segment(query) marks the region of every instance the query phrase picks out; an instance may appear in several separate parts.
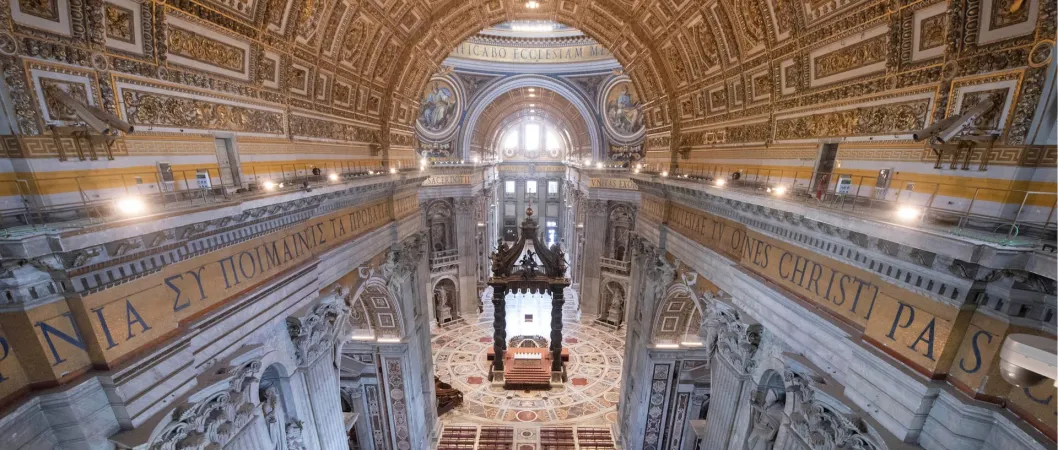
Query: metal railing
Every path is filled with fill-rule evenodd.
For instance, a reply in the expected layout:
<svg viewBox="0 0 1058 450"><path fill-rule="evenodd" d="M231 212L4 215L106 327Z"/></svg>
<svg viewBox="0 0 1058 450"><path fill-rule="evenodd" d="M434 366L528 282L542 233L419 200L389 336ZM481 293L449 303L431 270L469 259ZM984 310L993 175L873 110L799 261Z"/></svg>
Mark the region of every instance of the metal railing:
<svg viewBox="0 0 1058 450"><path fill-rule="evenodd" d="M1058 204L1058 192L990 188L963 184L941 183L906 177L880 178L876 176L847 175L838 171L823 173L810 170L782 169L741 169L717 165L675 169L668 177L683 181L692 181L756 195L767 195L896 223L914 225L959 236L1010 246L1035 247L1045 246L1053 252L1056 239L1056 208Z"/></svg>
<svg viewBox="0 0 1058 450"><path fill-rule="evenodd" d="M94 225L128 218L117 210L117 200L129 197L139 197L147 207L147 214L212 204L276 192L314 186L331 182L331 174L336 174L339 181L388 173L383 161L341 161L319 165L305 164L255 163L241 173L246 189L224 184L218 168L195 168L184 170L176 170L164 175L158 171L119 173L102 173L91 176L43 178L35 180L18 179L0 182L0 235L8 235L19 230L31 230L42 226L57 227ZM274 185L266 192L264 186L268 181Z"/></svg>
<svg viewBox="0 0 1058 450"><path fill-rule="evenodd" d="M430 259L431 265L431 269L442 269L457 264L459 257L458 250L452 250L436 251L432 253Z"/></svg>
<svg viewBox="0 0 1058 450"><path fill-rule="evenodd" d="M601 258L601 267L603 270L626 275L630 272L630 268L631 262L608 258Z"/></svg>

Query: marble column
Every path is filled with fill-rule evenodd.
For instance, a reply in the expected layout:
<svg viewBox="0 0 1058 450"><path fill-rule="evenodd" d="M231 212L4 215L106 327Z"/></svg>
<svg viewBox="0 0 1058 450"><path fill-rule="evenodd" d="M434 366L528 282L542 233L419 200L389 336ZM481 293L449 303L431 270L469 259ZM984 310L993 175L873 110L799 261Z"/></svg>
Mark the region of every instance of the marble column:
<svg viewBox="0 0 1058 450"><path fill-rule="evenodd" d="M478 257L477 242L479 200L471 197L455 198L453 202L455 213L455 226L457 249L459 253L458 284L459 293L458 306L459 315L476 312L478 303L477 294L477 255Z"/></svg>
<svg viewBox="0 0 1058 450"><path fill-rule="evenodd" d="M341 407L337 372L334 367L333 354L328 352L313 363L305 371L305 377L309 394L309 398L315 419L321 448L325 450L336 449L348 449L348 443L345 432Z"/></svg>
<svg viewBox="0 0 1058 450"><path fill-rule="evenodd" d="M337 331L336 327L344 322L349 310L338 298L330 298L314 306L304 316L287 318L287 329L295 349L296 357L307 394L314 426L306 422L303 434L307 435L314 434L321 450L348 449L348 443L344 431L338 375L334 363L335 339Z"/></svg>
<svg viewBox="0 0 1058 450"><path fill-rule="evenodd" d="M553 374L557 372L562 372L563 366L561 359L561 354L563 343L562 324L564 299L563 292L565 285L553 284L551 286L552 303L551 318L551 332L550 336L551 340L549 349L552 354L552 365L551 369ZM553 377L552 382L556 381Z"/></svg>
<svg viewBox="0 0 1058 450"><path fill-rule="evenodd" d="M359 414L359 417L353 427L355 429L358 440L357 445L363 450L373 450L373 440L369 438L373 435L372 434L369 423L370 414L365 401L363 393L363 386L359 379L355 380L343 380L341 382L340 391L350 405L353 413Z"/></svg>
<svg viewBox="0 0 1058 450"><path fill-rule="evenodd" d="M494 307L494 355L493 370L502 372L504 369L503 359L506 348L506 321L505 323L506 310L505 305L506 285L498 285L494 287L492 302Z"/></svg>
<svg viewBox="0 0 1058 450"><path fill-rule="evenodd" d="M751 320L745 320L737 310L718 301L710 303L705 322L715 326L716 340L716 349L711 360L711 381L710 404L703 450L741 449L744 443L746 429L749 425L750 407L750 396L754 387L751 378L752 369L756 363L754 359L760 340L761 329L759 324Z"/></svg>
<svg viewBox="0 0 1058 450"><path fill-rule="evenodd" d="M601 267L599 262L603 255L607 226L607 202L603 200L585 200L583 204L584 218L584 229L593 231L585 234L582 254L577 256L582 260L582 270L580 282L581 292L579 300L582 313L596 316L600 315L599 306L600 301Z"/></svg>
<svg viewBox="0 0 1058 450"><path fill-rule="evenodd" d="M224 445L224 450L258 450L272 448L272 444L265 426L263 417L258 413L254 413L248 424L243 427L235 436Z"/></svg>

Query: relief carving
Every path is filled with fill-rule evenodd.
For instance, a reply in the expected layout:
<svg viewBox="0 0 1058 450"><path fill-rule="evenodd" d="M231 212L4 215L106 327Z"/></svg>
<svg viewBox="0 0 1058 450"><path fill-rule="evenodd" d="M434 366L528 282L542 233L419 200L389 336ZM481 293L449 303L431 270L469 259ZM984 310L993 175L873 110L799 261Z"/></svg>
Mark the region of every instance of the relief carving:
<svg viewBox="0 0 1058 450"><path fill-rule="evenodd" d="M887 50L887 35L884 34L820 56L815 59L815 71L814 78L819 79L860 68L886 60Z"/></svg>
<svg viewBox="0 0 1058 450"><path fill-rule="evenodd" d="M274 134L282 134L284 130L283 114L278 112L265 111L224 104L213 103L195 99L165 95L128 89L122 90L126 120L133 124L244 132L256 132Z"/></svg>
<svg viewBox="0 0 1058 450"><path fill-rule="evenodd" d="M130 10L110 3L105 3L105 32L107 37L113 39L132 44L135 43L134 13Z"/></svg>
<svg viewBox="0 0 1058 450"><path fill-rule="evenodd" d="M168 49L169 53L225 69L241 72L245 69L246 53L241 49L225 43L170 25L168 29Z"/></svg>

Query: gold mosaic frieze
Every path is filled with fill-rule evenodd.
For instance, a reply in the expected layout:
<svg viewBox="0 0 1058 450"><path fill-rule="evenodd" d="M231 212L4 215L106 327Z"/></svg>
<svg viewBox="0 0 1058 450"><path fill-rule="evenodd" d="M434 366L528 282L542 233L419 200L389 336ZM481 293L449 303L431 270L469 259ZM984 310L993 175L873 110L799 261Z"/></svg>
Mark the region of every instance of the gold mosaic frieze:
<svg viewBox="0 0 1058 450"><path fill-rule="evenodd" d="M815 67L814 79L820 79L885 61L887 52L887 35L883 34L815 58Z"/></svg>
<svg viewBox="0 0 1058 450"><path fill-rule="evenodd" d="M121 91L126 120L131 124L192 129L277 134L284 134L283 114L279 112L262 110L172 95L168 95L126 88Z"/></svg>
<svg viewBox="0 0 1058 450"><path fill-rule="evenodd" d="M855 136L889 134L898 134L921 128L925 125L930 99L918 99L899 103L871 106L860 108L777 120L775 126L775 140L784 140L836 136Z"/></svg>
<svg viewBox="0 0 1058 450"><path fill-rule="evenodd" d="M247 56L244 50L223 42L174 26L170 23L168 35L168 53L225 69L238 72L244 71Z"/></svg>

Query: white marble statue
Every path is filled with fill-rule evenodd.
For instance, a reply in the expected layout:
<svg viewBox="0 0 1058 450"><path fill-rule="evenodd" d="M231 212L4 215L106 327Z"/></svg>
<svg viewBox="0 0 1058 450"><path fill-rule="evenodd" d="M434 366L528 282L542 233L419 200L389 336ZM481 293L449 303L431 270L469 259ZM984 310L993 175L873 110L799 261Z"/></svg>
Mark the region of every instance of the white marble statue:
<svg viewBox="0 0 1058 450"><path fill-rule="evenodd" d="M286 450L306 450L303 437L303 423L299 420L294 420L286 423Z"/></svg>
<svg viewBox="0 0 1058 450"><path fill-rule="evenodd" d="M278 390L274 385L265 389L261 401L262 410L268 429L269 437L271 441L273 450L285 450L287 439L285 429L286 416L283 405L280 399Z"/></svg>
<svg viewBox="0 0 1058 450"><path fill-rule="evenodd" d="M437 317L439 322L443 323L452 319L451 309L449 302L447 290L443 288L440 288L434 291L437 299Z"/></svg>
<svg viewBox="0 0 1058 450"><path fill-rule="evenodd" d="M747 441L746 450L772 450L780 425L781 427L783 412L783 405L778 402L777 394L770 389L766 395L764 406L760 408Z"/></svg>
<svg viewBox="0 0 1058 450"><path fill-rule="evenodd" d="M619 290L611 287L609 289L611 293L611 300L607 315L607 321L614 324L618 324L621 322L624 300L623 296Z"/></svg>

